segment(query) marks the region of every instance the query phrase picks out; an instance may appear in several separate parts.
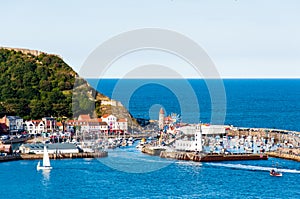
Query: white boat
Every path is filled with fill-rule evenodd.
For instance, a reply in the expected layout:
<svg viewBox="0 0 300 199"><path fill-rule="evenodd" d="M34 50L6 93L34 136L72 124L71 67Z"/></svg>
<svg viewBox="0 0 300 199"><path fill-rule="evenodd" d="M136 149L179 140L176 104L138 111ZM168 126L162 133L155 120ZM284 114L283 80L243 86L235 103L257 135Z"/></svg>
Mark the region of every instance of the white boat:
<svg viewBox="0 0 300 199"><path fill-rule="evenodd" d="M142 150L144 148L144 144L140 143L135 147L139 150Z"/></svg>
<svg viewBox="0 0 300 199"><path fill-rule="evenodd" d="M132 146L134 144L134 140L130 138L129 139L127 142L128 146Z"/></svg>
<svg viewBox="0 0 300 199"><path fill-rule="evenodd" d="M43 165L41 167L40 162L40 160L37 165L37 170L48 170L52 169L51 164L50 166L50 161L46 145L44 145L43 161Z"/></svg>

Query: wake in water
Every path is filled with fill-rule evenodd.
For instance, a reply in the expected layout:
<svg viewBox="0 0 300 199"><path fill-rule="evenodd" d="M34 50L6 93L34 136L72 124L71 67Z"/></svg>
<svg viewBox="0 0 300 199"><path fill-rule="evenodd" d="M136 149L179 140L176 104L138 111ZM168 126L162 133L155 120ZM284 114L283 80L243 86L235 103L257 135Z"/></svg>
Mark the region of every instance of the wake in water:
<svg viewBox="0 0 300 199"><path fill-rule="evenodd" d="M202 163L200 162L184 161L179 161L174 163L181 165L198 166L202 166Z"/></svg>
<svg viewBox="0 0 300 199"><path fill-rule="evenodd" d="M269 167L255 166L251 165L235 164L217 163L206 163L206 165L218 167L225 167L235 169L247 170L258 171L271 171L269 170L274 169L274 167ZM300 170L290 169L278 169L279 172L290 173L296 173L300 174Z"/></svg>

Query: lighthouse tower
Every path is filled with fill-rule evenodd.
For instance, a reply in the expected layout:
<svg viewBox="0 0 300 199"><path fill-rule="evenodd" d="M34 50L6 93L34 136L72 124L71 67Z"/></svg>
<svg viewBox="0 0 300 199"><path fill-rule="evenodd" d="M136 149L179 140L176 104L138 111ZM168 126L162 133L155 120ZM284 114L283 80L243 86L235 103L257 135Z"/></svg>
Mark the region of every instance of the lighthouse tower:
<svg viewBox="0 0 300 199"><path fill-rule="evenodd" d="M163 108L161 108L159 112L159 129L163 129L164 127L164 117L165 113Z"/></svg>
<svg viewBox="0 0 300 199"><path fill-rule="evenodd" d="M203 148L202 147L202 133L201 124L198 124L196 127L195 135L195 139L194 144L196 153L197 152L202 152Z"/></svg>

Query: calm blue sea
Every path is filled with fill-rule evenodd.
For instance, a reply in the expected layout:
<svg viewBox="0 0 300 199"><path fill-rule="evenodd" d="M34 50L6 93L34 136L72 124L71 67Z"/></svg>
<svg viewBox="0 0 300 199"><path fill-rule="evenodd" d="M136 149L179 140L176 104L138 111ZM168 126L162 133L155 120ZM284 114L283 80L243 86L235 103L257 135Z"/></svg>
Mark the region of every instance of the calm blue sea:
<svg viewBox="0 0 300 199"><path fill-rule="evenodd" d="M244 161L209 163L200 163L176 161L145 155L138 151L133 146L109 151L109 156L100 160L95 159L51 160L53 168L49 173L36 170L37 160L29 161L19 161L0 163L0 198L15 198L19 199L36 198L157 198L227 198L233 199L239 198L300 198L300 163L292 161L271 158L264 161ZM208 83L202 80L188 80L193 92L186 85L186 80L164 80L156 81L134 80L123 80L121 87L117 86L118 80L102 80L98 86L96 80L90 80L91 85L97 86L100 91L109 96L114 96L129 108L130 112L136 117L156 119L159 107L163 106L168 114L173 112L182 114L182 122L210 122L212 115L211 111L213 106L217 107L215 111L217 115L224 112L224 102L226 108L225 123L237 126L254 127L266 127L296 130L300 131L300 80L224 80L224 85L226 96L225 103L217 83ZM283 173L283 177L269 177L269 172L275 162L279 162L280 168ZM192 100L193 95L197 95L198 103ZM207 88L206 84L210 84L210 89Z"/></svg>
<svg viewBox="0 0 300 199"><path fill-rule="evenodd" d="M36 171L37 160L31 161L19 161L0 163L0 188L1 198L15 198L19 199L36 198L151 198L228 198L232 199L249 198L267 198L271 199L278 198L300 198L300 186L299 182L300 172L300 164L296 162L270 158L269 160L257 161L224 162L214 163L199 163L168 160L142 154L133 147L110 151L109 157L99 160L95 159L51 160L53 168L50 172ZM269 171L272 167L273 162L279 162L284 173L282 177L273 177L269 176Z"/></svg>
<svg viewBox="0 0 300 199"><path fill-rule="evenodd" d="M176 113L181 114L182 122L193 123L203 122L208 123L223 123L241 127L262 127L283 129L300 131L300 79L238 79L212 80L204 80L190 79L186 80L180 79L158 80L126 79L103 79L99 81L91 78L88 82L95 88L106 95L122 102L134 117L150 119L158 119L158 111L160 107L164 107L166 114ZM216 119L212 119L213 112L216 115ZM194 95L198 101L192 101ZM224 115L224 120L220 119Z"/></svg>

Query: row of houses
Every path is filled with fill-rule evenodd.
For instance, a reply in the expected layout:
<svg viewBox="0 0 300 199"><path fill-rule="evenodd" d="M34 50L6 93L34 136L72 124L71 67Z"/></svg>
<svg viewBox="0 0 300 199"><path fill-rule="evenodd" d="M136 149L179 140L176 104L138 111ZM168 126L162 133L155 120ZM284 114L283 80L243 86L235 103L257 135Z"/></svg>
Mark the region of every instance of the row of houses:
<svg viewBox="0 0 300 199"><path fill-rule="evenodd" d="M108 114L104 115L100 118L92 118L88 115L80 115L77 120L68 120L60 122L57 122L55 118L51 117L45 117L40 120L35 120L23 121L22 117L16 116L5 116L0 119L0 134L19 134L25 131L31 134L41 134L45 132L48 133L59 131L75 132L76 128L82 132L87 132L116 133L127 132L128 128L127 119L122 118L118 118L113 115Z"/></svg>
<svg viewBox="0 0 300 199"><path fill-rule="evenodd" d="M73 126L80 127L80 131L85 132L89 132L114 133L127 132L128 130L128 124L127 119L122 118L118 118L113 115L106 114L99 118L93 119L88 115L80 115L77 120L68 120L66 125L70 128L75 127Z"/></svg>
<svg viewBox="0 0 300 199"><path fill-rule="evenodd" d="M56 130L57 128L57 123L54 117L45 117L40 120L34 120L26 121L24 122L23 118L22 118L18 116L5 116L0 119L0 134L20 134L26 131L31 134L36 134L44 132L52 132Z"/></svg>

